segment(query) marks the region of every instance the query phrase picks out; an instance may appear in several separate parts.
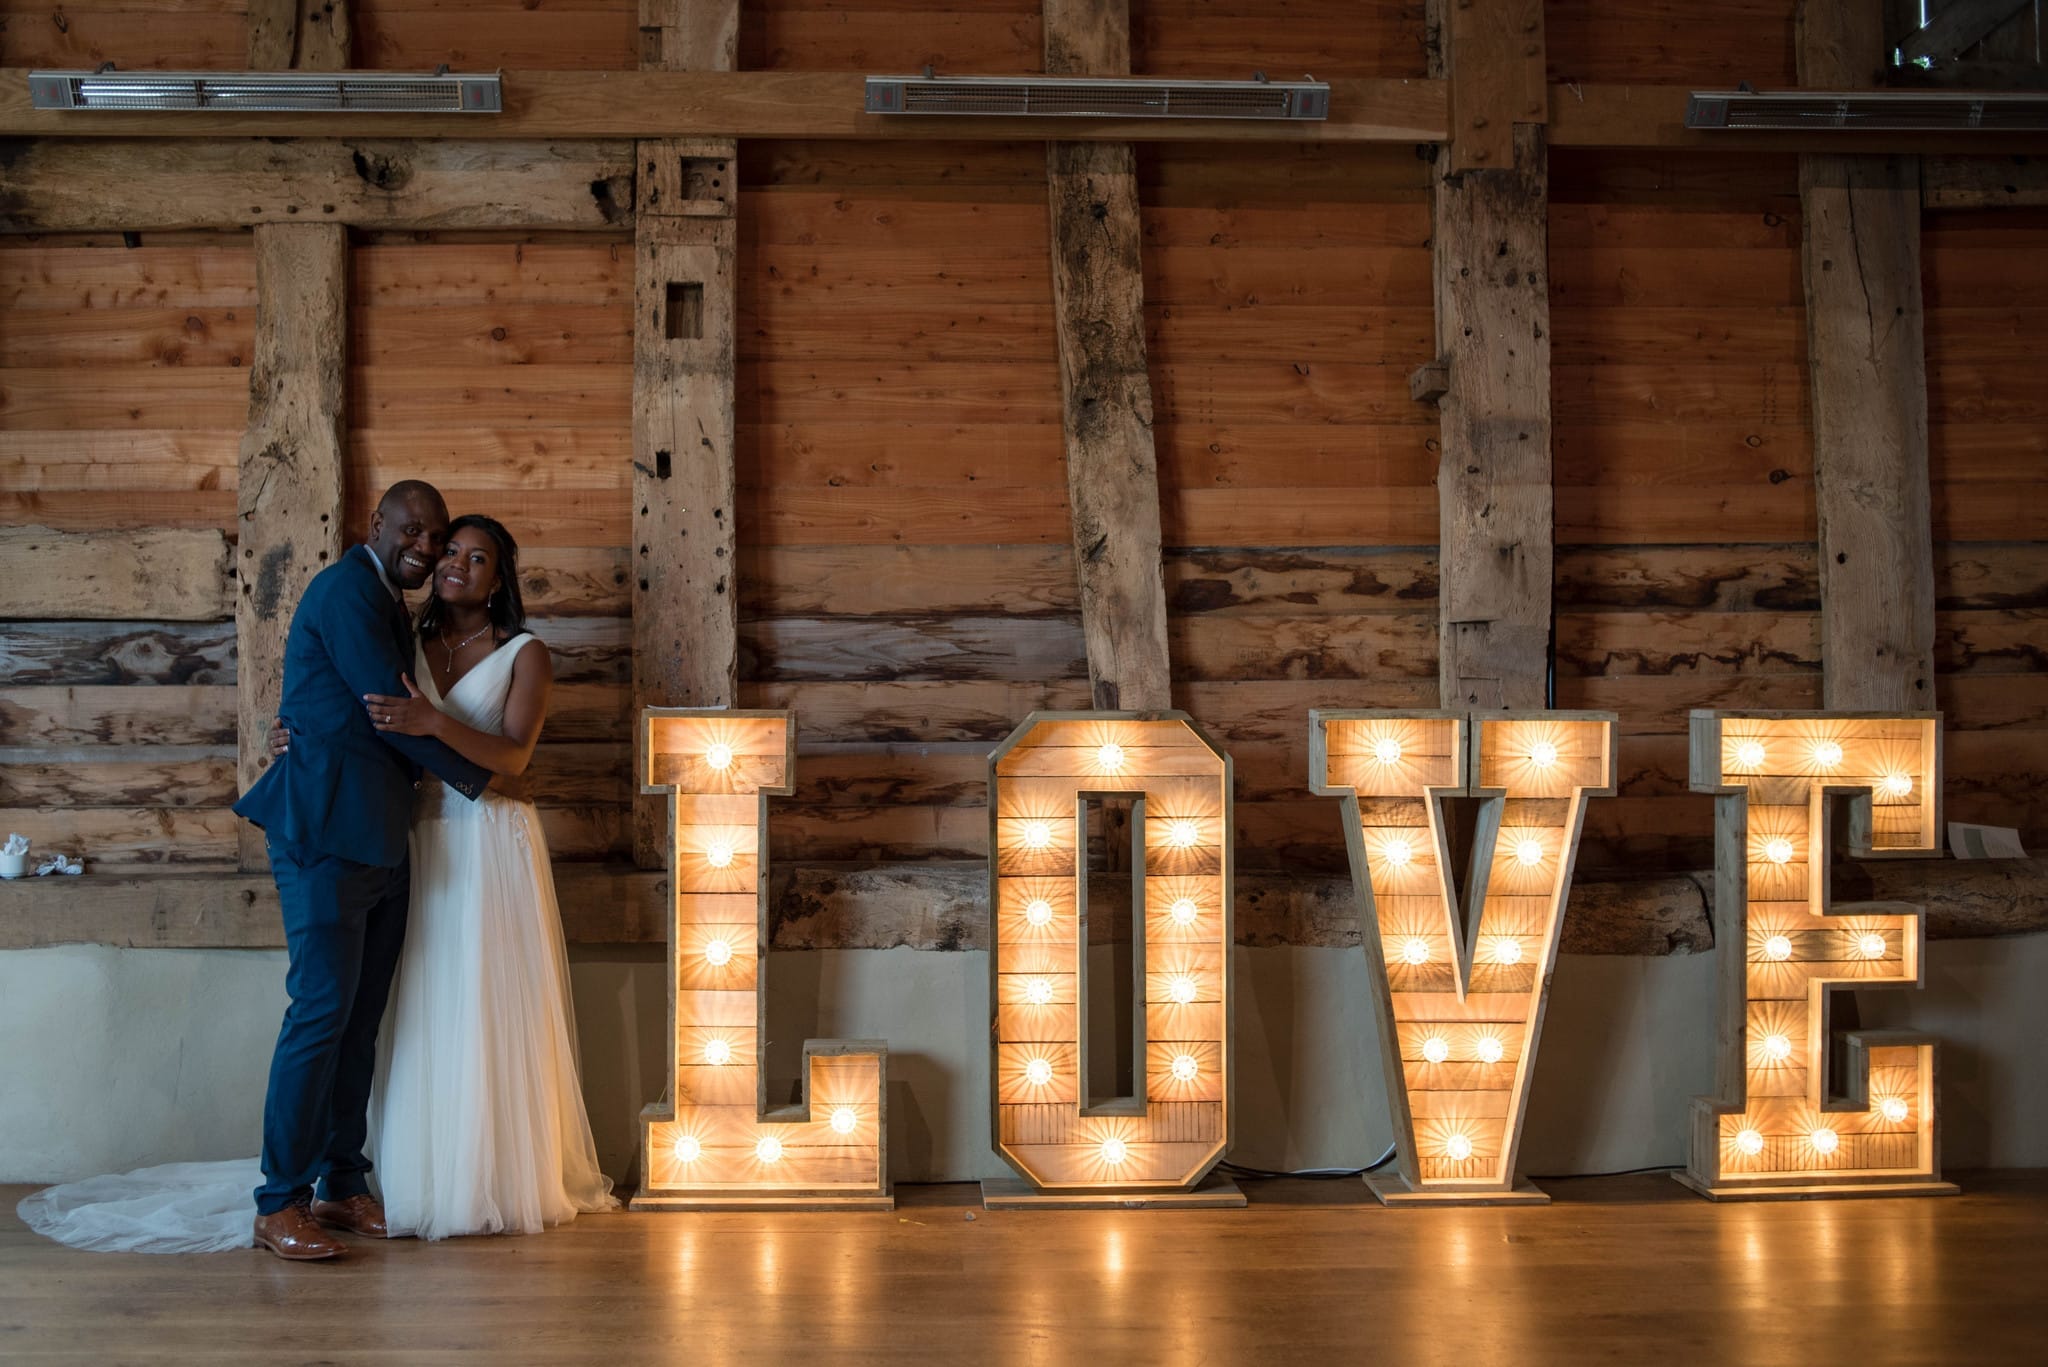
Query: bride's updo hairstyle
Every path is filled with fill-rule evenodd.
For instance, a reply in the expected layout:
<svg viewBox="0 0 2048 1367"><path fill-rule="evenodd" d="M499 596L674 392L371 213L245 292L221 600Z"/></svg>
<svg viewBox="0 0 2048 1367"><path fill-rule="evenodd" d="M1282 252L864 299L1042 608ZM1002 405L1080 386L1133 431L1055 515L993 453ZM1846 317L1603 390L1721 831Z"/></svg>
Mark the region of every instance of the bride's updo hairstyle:
<svg viewBox="0 0 2048 1367"><path fill-rule="evenodd" d="M463 529L474 528L485 534L495 548L497 584L488 602L488 615L497 632L508 638L523 630L526 619L519 579L516 540L498 520L479 514L467 514L453 520L448 527L450 538ZM443 605L437 594L428 596L419 616L417 630L422 637L429 637L440 629L444 615Z"/></svg>

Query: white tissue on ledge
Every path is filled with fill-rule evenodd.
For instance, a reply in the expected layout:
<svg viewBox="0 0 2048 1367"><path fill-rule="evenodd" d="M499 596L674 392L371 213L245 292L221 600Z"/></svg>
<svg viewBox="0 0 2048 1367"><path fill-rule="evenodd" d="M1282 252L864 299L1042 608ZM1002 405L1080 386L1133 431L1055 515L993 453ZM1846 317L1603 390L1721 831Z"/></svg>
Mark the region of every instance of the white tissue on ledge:
<svg viewBox="0 0 2048 1367"><path fill-rule="evenodd" d="M68 859L61 854L54 854L36 869L38 877L54 873L69 875L81 875L83 870L82 860Z"/></svg>
<svg viewBox="0 0 2048 1367"><path fill-rule="evenodd" d="M0 845L0 854L24 856L29 852L30 843L27 838L18 833L10 833L4 845Z"/></svg>

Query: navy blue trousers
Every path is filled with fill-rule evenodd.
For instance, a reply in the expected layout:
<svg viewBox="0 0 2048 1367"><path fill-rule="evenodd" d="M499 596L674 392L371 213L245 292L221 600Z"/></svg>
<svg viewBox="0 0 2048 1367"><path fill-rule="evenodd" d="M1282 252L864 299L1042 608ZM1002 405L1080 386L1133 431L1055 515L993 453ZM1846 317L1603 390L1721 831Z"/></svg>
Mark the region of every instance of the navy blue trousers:
<svg viewBox="0 0 2048 1367"><path fill-rule="evenodd" d="M322 1198L339 1200L368 1191L367 1112L376 1057L376 1039L405 937L410 885L409 861L390 869L365 865L272 839L267 846L281 900L289 960L287 986L290 1000L275 1048L266 1096L261 1166L265 1181L255 1192L257 1212L268 1215L311 1196L318 1182Z"/></svg>

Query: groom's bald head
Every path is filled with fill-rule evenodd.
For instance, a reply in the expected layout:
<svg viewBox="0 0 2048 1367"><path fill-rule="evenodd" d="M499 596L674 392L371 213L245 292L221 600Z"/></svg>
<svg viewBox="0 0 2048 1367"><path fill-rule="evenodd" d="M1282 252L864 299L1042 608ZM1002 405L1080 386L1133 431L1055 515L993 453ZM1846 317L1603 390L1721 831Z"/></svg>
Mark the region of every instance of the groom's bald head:
<svg viewBox="0 0 2048 1367"><path fill-rule="evenodd" d="M446 545L449 518L444 499L435 487L421 480L402 480L385 491L371 517L368 542L387 572L402 589L416 589L427 580Z"/></svg>

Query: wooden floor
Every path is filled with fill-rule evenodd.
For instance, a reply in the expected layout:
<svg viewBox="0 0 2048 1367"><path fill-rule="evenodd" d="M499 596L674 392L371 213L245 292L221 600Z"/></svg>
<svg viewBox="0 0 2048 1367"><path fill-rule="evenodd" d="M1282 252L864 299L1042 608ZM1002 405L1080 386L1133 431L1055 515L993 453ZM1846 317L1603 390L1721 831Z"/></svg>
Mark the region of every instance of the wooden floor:
<svg viewBox="0 0 2048 1367"><path fill-rule="evenodd" d="M172 1258L79 1254L31 1236L12 1215L27 1187L0 1190L0 1362L322 1363L654 1363L712 1367L727 1363L1209 1363L1634 1363L1855 1364L2043 1363L2048 1351L2048 1173L1964 1175L1965 1195L1944 1199L1709 1205L1660 1176L1554 1181L1551 1207L1387 1211L1362 1203L1355 1183L1255 1182L1247 1210L981 1213L969 1186L906 1188L896 1213L593 1216L542 1237L363 1244L344 1264L288 1266L257 1252Z"/></svg>

